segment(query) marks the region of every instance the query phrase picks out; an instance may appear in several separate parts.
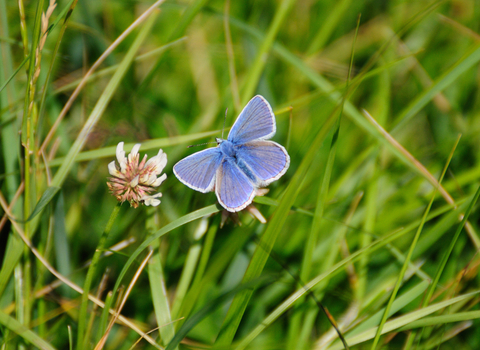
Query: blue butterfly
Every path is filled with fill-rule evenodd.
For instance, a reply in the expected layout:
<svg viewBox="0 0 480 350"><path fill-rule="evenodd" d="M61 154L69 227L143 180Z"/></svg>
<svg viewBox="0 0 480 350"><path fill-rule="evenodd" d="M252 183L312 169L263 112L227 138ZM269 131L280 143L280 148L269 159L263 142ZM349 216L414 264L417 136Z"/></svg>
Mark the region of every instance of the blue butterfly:
<svg viewBox="0 0 480 350"><path fill-rule="evenodd" d="M238 117L230 131L227 140L216 138L217 147L197 152L183 159L174 165L173 170L177 178L187 186L195 190L205 193L214 189L219 202L225 209L231 212L237 212L246 208L253 201L258 189L266 186L281 177L288 169L290 162L290 158L284 147L272 141L266 141L276 133L275 117L269 104L262 96L258 95L250 100Z"/></svg>

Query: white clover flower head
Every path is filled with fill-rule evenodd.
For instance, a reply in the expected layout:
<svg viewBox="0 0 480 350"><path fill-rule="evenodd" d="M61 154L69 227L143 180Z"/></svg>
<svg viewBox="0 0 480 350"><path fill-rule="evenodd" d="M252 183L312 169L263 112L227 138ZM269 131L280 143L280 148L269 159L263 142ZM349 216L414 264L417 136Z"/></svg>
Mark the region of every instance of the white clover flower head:
<svg viewBox="0 0 480 350"><path fill-rule="evenodd" d="M166 174L159 176L163 170L167 162L167 155L160 149L157 155L147 161L147 154L139 164L139 152L140 144L136 144L126 158L124 148L124 142L120 142L117 146L116 153L118 164L114 161L108 164L108 169L111 176L108 180L107 185L114 196L121 202L128 201L132 207L137 208L140 202L148 206L156 206L160 204L160 198L163 193L150 194L167 178Z"/></svg>

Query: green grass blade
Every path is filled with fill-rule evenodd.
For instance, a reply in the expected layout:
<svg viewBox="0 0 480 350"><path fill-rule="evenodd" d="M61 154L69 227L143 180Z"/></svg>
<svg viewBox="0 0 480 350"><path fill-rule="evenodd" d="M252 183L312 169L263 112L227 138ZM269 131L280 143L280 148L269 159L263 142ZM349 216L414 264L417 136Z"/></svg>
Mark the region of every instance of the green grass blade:
<svg viewBox="0 0 480 350"><path fill-rule="evenodd" d="M19 150L17 147L11 147L11 145L18 144L20 138L14 123L10 123L8 113L6 113L12 103L18 99L15 81L8 85L4 92L0 94L0 121L1 141L3 160L6 174L12 174L16 172L18 168ZM6 80L8 76L12 76L14 73L13 53L10 43L6 42L2 42L0 46L0 81ZM2 36L9 37L9 21L6 0L0 0L0 33ZM19 179L15 176L7 176L5 180L6 196L9 201L13 198L14 194L18 187L19 183ZM0 296L3 291L0 287ZM16 207L14 213L18 214Z"/></svg>
<svg viewBox="0 0 480 350"><path fill-rule="evenodd" d="M221 248L211 259L208 269L207 268L207 263L210 258L210 253L212 249L213 242L219 228L220 220L218 217L211 225L208 232L198 271L193 282L192 286L184 298L181 309L175 317L180 317L180 315L187 317L191 314L206 286L215 282L226 268L232 257L236 255L241 248L245 245L247 241L251 239L252 232L247 232L237 231L235 235L230 235ZM184 321L179 322L180 326Z"/></svg>
<svg viewBox="0 0 480 350"><path fill-rule="evenodd" d="M175 299L172 308L172 314L177 316L189 287L193 279L199 262L199 258L202 250L201 244L201 240L208 229L208 225L209 219L205 217L200 220L196 229L193 236L194 241L189 249L178 285L176 292Z"/></svg>
<svg viewBox="0 0 480 350"><path fill-rule="evenodd" d="M160 54L169 49L173 48L177 45L185 41L186 37L180 38L143 54L138 55L135 59L135 63L139 63L150 58ZM108 67L97 71L93 73L86 79L89 84L96 79L103 77L107 75L112 74L117 70L119 64L115 64ZM63 93L68 91L73 90L79 85L83 78L81 78L61 86L52 91L52 94L56 94Z"/></svg>
<svg viewBox="0 0 480 350"><path fill-rule="evenodd" d="M180 20L177 22L175 27L172 32L169 36L169 41L177 40L184 35L187 28L201 9L206 4L208 0L194 0L183 13ZM157 73L163 61L163 54L157 60L146 76L141 83L138 89L141 92L145 91Z"/></svg>
<svg viewBox="0 0 480 350"><path fill-rule="evenodd" d="M278 8L260 47L250 68L248 76L246 79L246 85L243 90L241 105L245 105L253 96L259 81L264 68L267 62L267 58L281 25L285 20L287 15L295 2L294 0L283 0Z"/></svg>
<svg viewBox="0 0 480 350"><path fill-rule="evenodd" d="M380 335L382 334L383 327L390 313L390 309L396 297L396 295L403 281L405 273L409 264L411 260L411 257L415 248L421 232L426 221L427 217L432 205L438 190L438 186L434 192L422 218L422 220L419 226L412 242L404 263L399 274L398 278L390 298L386 307L381 321L378 327L371 349L375 350L380 339ZM459 135L440 177L438 182L440 187L444 177L459 141L461 140Z"/></svg>
<svg viewBox="0 0 480 350"><path fill-rule="evenodd" d="M49 186L44 192L41 197L38 201L34 209L30 215L25 221L26 222L30 221L44 209L56 195L60 189L60 187Z"/></svg>
<svg viewBox="0 0 480 350"><path fill-rule="evenodd" d="M64 8L60 15L49 28L47 32L48 33L59 23L61 19L64 19L60 32L58 36L51 60L43 86L43 90L42 95L40 99L40 103L38 121L39 128L41 128L45 111L45 104L47 93L49 90L48 88L56 59L59 51L61 42L67 27L68 21L78 1L79 0L70 0L70 3L66 6Z"/></svg>
<svg viewBox="0 0 480 350"><path fill-rule="evenodd" d="M338 23L343 20L342 16L349 7L352 0L339 0L328 15L312 41L307 51L307 55L311 55L318 51L322 49L331 36Z"/></svg>
<svg viewBox="0 0 480 350"><path fill-rule="evenodd" d="M391 131L393 133L405 127L405 124L439 93L456 81L460 76L475 65L480 61L480 44L476 44L461 57L454 65L438 78L435 81L428 89L424 91L414 100L408 105L405 108L396 119L397 123Z"/></svg>
<svg viewBox="0 0 480 350"><path fill-rule="evenodd" d="M150 249L154 251L152 256L149 260L147 267L148 276L154 309L154 310L161 339L161 345L166 346L174 336L175 332L174 324L172 324L171 310L166 288L167 282L165 279L165 273L162 264L160 245L161 240L160 238L151 242ZM146 228L148 232L154 232L159 229L158 225L159 219L156 208L148 208L148 217L146 223Z"/></svg>
<svg viewBox="0 0 480 350"><path fill-rule="evenodd" d="M166 282L158 248L159 244L157 243L152 245L155 250L154 254L150 259L148 265L148 274L153 304L158 327L161 337L161 345L166 346L174 336L174 326L172 323L170 308L168 300L167 292L165 288Z"/></svg>
<svg viewBox="0 0 480 350"><path fill-rule="evenodd" d="M15 71L5 82L0 88L0 94L3 90L9 83L17 74L22 68L29 60L30 59L30 55L28 55L28 56L23 59L25 60L23 60Z"/></svg>
<svg viewBox="0 0 480 350"><path fill-rule="evenodd" d="M216 205L212 205L193 212L183 216L172 222L166 225L148 237L131 255L127 261L124 265L118 277L113 290L113 295L115 295L127 271L132 264L139 255L146 249L147 249L152 242L173 230L190 222L211 214L215 213L219 210Z"/></svg>
<svg viewBox="0 0 480 350"><path fill-rule="evenodd" d="M192 142L219 134L220 131L216 130L216 131L203 132L201 133L164 138L147 140L142 142L142 151L163 148L183 144L189 144ZM111 157L115 156L116 146L109 146L102 148L78 153L75 158L74 162L87 161L102 158ZM65 161L66 157L60 157L49 162L49 166L53 167L61 165ZM125 152L131 151L135 143L125 143L124 148Z"/></svg>
<svg viewBox="0 0 480 350"><path fill-rule="evenodd" d="M87 272L83 288L83 292L81 300L80 310L78 319L77 342L76 350L80 350L86 347L90 340L85 335L89 332L86 330L87 324L88 314L87 314L89 295L93 280L96 275L100 258L106 246L107 240L114 224L117 216L120 211L121 204L117 203L112 212L104 230L101 236Z"/></svg>
<svg viewBox="0 0 480 350"><path fill-rule="evenodd" d="M72 270L70 246L68 244L68 240L65 219L65 205L64 196L61 192L56 202L54 211L53 238L53 245L57 270L64 276L70 276ZM72 297L72 290L65 285L60 286L63 297Z"/></svg>
<svg viewBox="0 0 480 350"><path fill-rule="evenodd" d="M395 300L389 312L389 316L394 314L403 308L408 305L414 300L420 296L428 287L429 283L428 281L422 281L414 287L404 293ZM378 325L380 323L384 313L386 309L382 309L376 313L366 320L361 322L359 325L347 333L347 337L352 337Z"/></svg>
<svg viewBox="0 0 480 350"><path fill-rule="evenodd" d="M263 276L255 279L250 280L246 283L243 283L240 285L212 300L198 312L190 317L188 319L182 326L178 331L174 338L168 345L165 350L172 350L179 345L181 340L186 336L191 329L214 310L219 307L224 303L229 300L234 296L246 290L250 290L260 285L266 284L268 282L273 282L274 279L273 276L267 277Z"/></svg>
<svg viewBox="0 0 480 350"><path fill-rule="evenodd" d="M449 306L462 301L469 300L478 295L479 291L476 291L453 298L447 300L409 313L399 317L386 323L381 334L385 334L399 329L424 317ZM376 327L352 337L347 337L348 344L356 345L374 338L377 330ZM339 350L343 349L343 344L336 344L329 348L329 350Z"/></svg>
<svg viewBox="0 0 480 350"><path fill-rule="evenodd" d="M405 326L398 329L399 332L408 330L418 328L433 326L440 326L449 323L459 322L478 319L480 318L480 311L469 311L467 312L463 312L445 315L434 316L430 317L426 317L420 320L412 322Z"/></svg>
<svg viewBox="0 0 480 350"><path fill-rule="evenodd" d="M20 323L15 318L11 317L0 310L0 324L7 329L14 333L18 335L36 347L40 349L49 350L56 350L52 345L41 338L35 333Z"/></svg>
<svg viewBox="0 0 480 350"><path fill-rule="evenodd" d="M422 304L422 307L426 307L429 303L437 286L441 276L449 259L451 254L460 235L465 225L472 210L480 195L480 186L476 192L465 213L460 224L458 225L454 235L451 240L450 244L442 258L441 262L439 264L432 282L427 292L427 294ZM414 341L416 336L415 330L410 336L405 347L406 349L410 348ZM420 341L423 333L423 329L422 329L419 340Z"/></svg>

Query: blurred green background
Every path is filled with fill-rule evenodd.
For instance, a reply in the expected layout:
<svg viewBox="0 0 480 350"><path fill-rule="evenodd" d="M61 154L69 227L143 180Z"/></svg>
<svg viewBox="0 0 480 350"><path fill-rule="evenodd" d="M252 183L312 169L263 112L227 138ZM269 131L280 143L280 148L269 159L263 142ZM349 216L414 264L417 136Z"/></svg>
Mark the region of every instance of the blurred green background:
<svg viewBox="0 0 480 350"><path fill-rule="evenodd" d="M473 198L480 179L480 106L479 102L480 6L476 0L429 1L273 0L264 1L166 0L114 48L96 69L60 122L58 117L87 71L154 2L136 1L58 1L48 21L48 35L42 34L41 13L53 8L47 1L0 0L0 103L1 123L0 188L2 196L0 296L0 337L3 349L58 348L93 349L107 329L108 313L90 303L86 317L81 311L81 295L55 278L35 255L18 238L18 224L50 265L79 286L85 285L87 270L116 202L106 187L108 163L114 160L117 142L142 143L141 154L155 155L160 147L168 154L167 179L159 189L163 194L161 206L132 208L124 202L105 245L124 244L118 252L102 258L94 269L90 293L117 308L123 293L108 297L116 282L124 292L131 281L135 282L121 313L145 332L152 330L150 343L121 321L111 328L105 349L155 348L182 349L339 349L343 347L325 314L304 287L309 282L316 300L327 308L352 349L479 349L479 214ZM179 159L209 146L186 147L220 138L227 108L226 133L246 103L256 94L266 97L276 114L277 132L273 140L285 146L292 160L288 172L269 187L269 193L253 202L268 222L262 225L246 212L239 213L240 225L229 219L221 229L215 193L202 194L184 186L173 176L172 167ZM435 184L454 149L441 191L435 192ZM145 270L133 278L149 248L154 252ZM421 230L416 231L433 195L435 199ZM460 222L469 205L473 205L466 230ZM385 328L381 319L390 299L393 303ZM381 323L386 333L375 342L375 327ZM25 224L39 199L42 211ZM5 206L13 201L11 217L7 217ZM365 109L385 131L368 120ZM48 188L61 188L50 197Z"/></svg>

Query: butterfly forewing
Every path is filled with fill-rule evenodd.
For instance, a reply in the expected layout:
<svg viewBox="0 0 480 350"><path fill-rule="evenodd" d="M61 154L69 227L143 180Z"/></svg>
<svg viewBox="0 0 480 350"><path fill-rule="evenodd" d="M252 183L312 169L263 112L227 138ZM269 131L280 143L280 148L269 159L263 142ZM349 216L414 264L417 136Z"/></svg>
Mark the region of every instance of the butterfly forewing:
<svg viewBox="0 0 480 350"><path fill-rule="evenodd" d="M220 204L229 211L236 212L246 208L252 201L255 195L255 188L243 171L239 168L235 162L229 159L225 159L217 170L215 191Z"/></svg>
<svg viewBox="0 0 480 350"><path fill-rule="evenodd" d="M224 157L223 153L221 152L219 148L210 148L205 150L195 153L187 157L175 164L173 170L176 176L181 182L195 190L205 193L212 190L214 186L216 172L220 165Z"/></svg>
<svg viewBox="0 0 480 350"><path fill-rule="evenodd" d="M262 96L258 95L250 100L240 114L232 127L228 136L228 140L236 144L240 144L257 139L266 139L270 138L274 135L276 130L275 117L269 104Z"/></svg>
<svg viewBox="0 0 480 350"><path fill-rule="evenodd" d="M259 140L245 143L236 147L236 156L239 164L244 164L247 168L247 173L253 175L256 186L263 187L280 178L288 169L290 162L289 156L284 147L272 141Z"/></svg>

